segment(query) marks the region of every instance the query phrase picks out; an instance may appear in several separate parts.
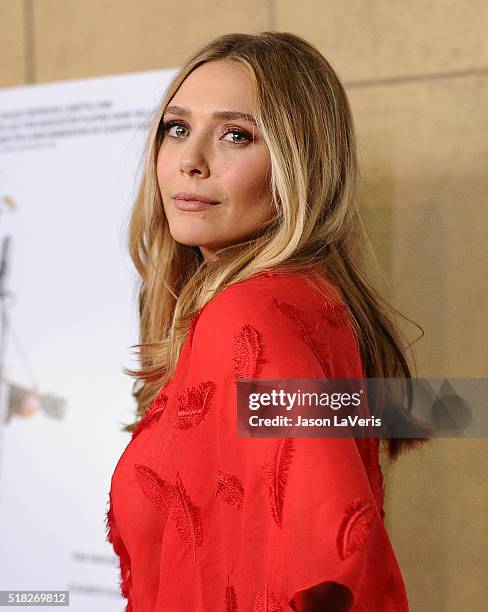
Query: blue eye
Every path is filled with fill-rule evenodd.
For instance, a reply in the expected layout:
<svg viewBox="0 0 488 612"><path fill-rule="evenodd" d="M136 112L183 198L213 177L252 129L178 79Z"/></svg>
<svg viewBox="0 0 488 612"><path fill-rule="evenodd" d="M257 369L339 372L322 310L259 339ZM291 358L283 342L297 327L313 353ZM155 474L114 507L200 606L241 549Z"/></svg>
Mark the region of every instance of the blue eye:
<svg viewBox="0 0 488 612"><path fill-rule="evenodd" d="M236 145L242 144L247 141L251 141L252 139L251 135L244 131L239 129L231 129L226 132L225 135L230 134L236 134L246 140L239 142L229 141L233 144L237 144Z"/></svg>
<svg viewBox="0 0 488 612"><path fill-rule="evenodd" d="M173 127L186 129L186 127L182 124L178 122L176 122L172 121L174 122L169 122L164 124L163 127L165 133L169 133L170 131Z"/></svg>

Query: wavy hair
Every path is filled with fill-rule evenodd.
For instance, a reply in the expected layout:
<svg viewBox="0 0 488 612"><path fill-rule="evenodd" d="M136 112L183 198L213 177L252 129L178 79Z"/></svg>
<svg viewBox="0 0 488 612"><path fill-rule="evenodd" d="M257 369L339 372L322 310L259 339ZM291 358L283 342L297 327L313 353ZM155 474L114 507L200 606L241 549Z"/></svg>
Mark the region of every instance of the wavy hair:
<svg viewBox="0 0 488 612"><path fill-rule="evenodd" d="M331 65L317 49L302 38L287 32L266 31L258 34L231 33L218 37L196 52L185 64L171 82L153 119L144 153L142 177L129 223L129 252L140 276L139 297L140 342L132 347L139 354L140 370L124 368L125 373L135 378L132 393L137 402L136 421L123 426L124 431L132 432L163 385L172 378L192 318L216 293L263 270L304 272L308 281L322 291L323 285L305 272L317 266L340 290L350 310L353 327L360 348L365 378L399 378L408 382L412 377L407 351L410 347L397 326L396 314L408 319L388 303L368 278L369 261L367 255L373 253L360 213L356 196L359 174L353 118L346 92ZM198 248L176 242L171 236L157 182L156 160L164 134L162 118L165 108L187 76L202 63L219 60L235 62L246 69L251 77L256 103L256 121L270 153L271 167L269 182L275 214L249 239L219 250L217 264L207 265ZM424 429L420 437L384 438L390 460L394 461L401 452L414 448L427 439ZM407 421L414 423L410 402L404 414Z"/></svg>

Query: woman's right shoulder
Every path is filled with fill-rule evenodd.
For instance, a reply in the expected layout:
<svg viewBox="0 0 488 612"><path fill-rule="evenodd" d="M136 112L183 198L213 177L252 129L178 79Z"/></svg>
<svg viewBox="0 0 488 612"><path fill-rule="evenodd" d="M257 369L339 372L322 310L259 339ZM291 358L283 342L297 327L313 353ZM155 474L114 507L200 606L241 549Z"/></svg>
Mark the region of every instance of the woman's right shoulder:
<svg viewBox="0 0 488 612"><path fill-rule="evenodd" d="M271 301L272 296L279 293L279 282L274 273L258 273L248 278L230 285L222 289L217 293L198 311L195 322L200 330L204 327L214 328L214 333L217 333L231 323L243 322L264 315Z"/></svg>
<svg viewBox="0 0 488 612"><path fill-rule="evenodd" d="M290 292L291 284L296 285L298 281L297 275L289 272L269 271L255 273L248 278L234 283L219 291L202 309L208 315L217 315L221 313L229 315L236 311L259 311L271 297L279 298Z"/></svg>
<svg viewBox="0 0 488 612"><path fill-rule="evenodd" d="M265 323L274 324L277 313L277 306L285 304L303 311L308 311L312 309L319 309L327 302L337 301L337 299L327 298L315 287L308 282L313 276L313 274L277 270L259 272L243 280L228 286L219 292L212 298L200 310L197 317L199 327L210 326L217 330L229 323L236 323L245 324L251 321L261 321ZM321 283L331 297L334 293L334 288L322 277Z"/></svg>

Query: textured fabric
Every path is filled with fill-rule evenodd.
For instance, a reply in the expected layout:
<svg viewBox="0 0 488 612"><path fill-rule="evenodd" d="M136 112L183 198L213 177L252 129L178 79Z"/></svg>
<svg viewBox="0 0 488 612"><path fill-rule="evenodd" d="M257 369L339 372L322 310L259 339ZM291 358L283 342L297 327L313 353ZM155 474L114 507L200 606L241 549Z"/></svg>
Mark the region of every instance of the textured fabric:
<svg viewBox="0 0 488 612"><path fill-rule="evenodd" d="M294 594L328 580L346 586L354 596L353 612L408 611L408 603L402 576L383 522L383 481L378 458L378 440L373 438L241 438L237 436L236 396L237 378L351 378L364 376L358 347L343 303L324 298L296 273L262 273L223 290L195 315L173 379L162 388L119 459L112 478L107 515L108 538L120 560L121 590L130 612L232 612L289 611Z"/></svg>

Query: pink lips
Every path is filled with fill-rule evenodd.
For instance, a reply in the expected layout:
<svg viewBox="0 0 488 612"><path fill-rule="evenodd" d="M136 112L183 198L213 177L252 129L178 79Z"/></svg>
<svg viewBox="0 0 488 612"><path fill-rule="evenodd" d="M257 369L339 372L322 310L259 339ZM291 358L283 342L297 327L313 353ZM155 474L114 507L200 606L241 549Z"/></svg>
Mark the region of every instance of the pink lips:
<svg viewBox="0 0 488 612"><path fill-rule="evenodd" d="M174 198L176 208L186 211L198 211L207 209L220 203L200 194L184 192L179 192L173 195L173 200Z"/></svg>

